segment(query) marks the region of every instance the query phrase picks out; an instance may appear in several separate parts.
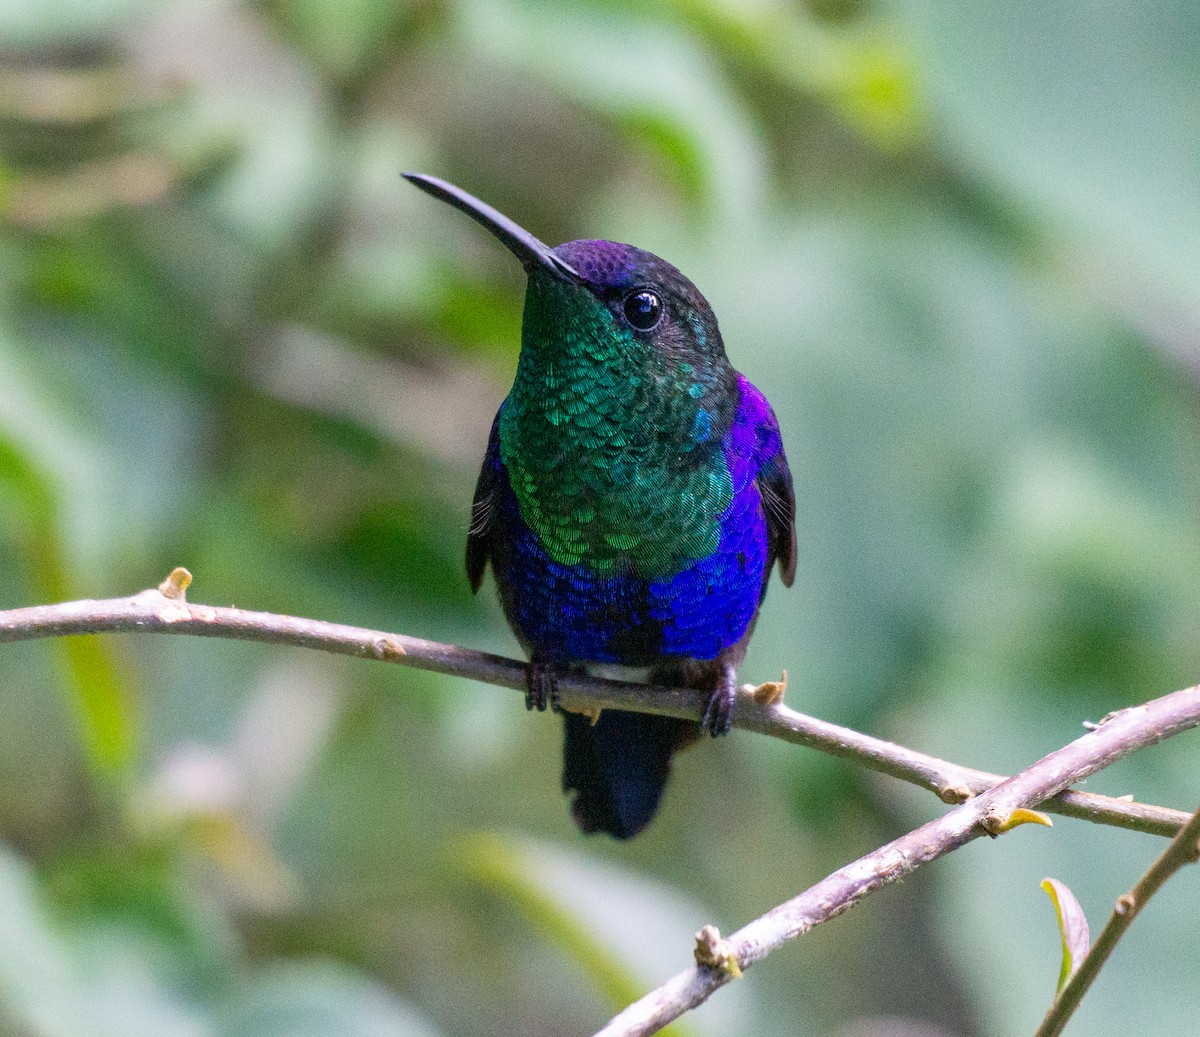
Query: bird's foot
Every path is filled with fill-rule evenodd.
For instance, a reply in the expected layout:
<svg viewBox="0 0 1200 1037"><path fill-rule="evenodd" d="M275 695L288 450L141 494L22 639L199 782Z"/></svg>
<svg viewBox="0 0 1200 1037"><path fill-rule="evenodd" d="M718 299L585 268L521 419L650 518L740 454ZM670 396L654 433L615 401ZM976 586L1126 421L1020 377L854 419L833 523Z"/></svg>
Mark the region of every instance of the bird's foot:
<svg viewBox="0 0 1200 1037"><path fill-rule="evenodd" d="M528 665L528 682L526 698L526 710L546 711L548 704L553 712L561 712L560 697L556 674L551 664L541 660L534 659Z"/></svg>
<svg viewBox="0 0 1200 1037"><path fill-rule="evenodd" d="M729 663L723 663L714 689L711 694L701 720L701 728L708 731L713 738L728 734L731 728L736 702L736 674L733 665Z"/></svg>

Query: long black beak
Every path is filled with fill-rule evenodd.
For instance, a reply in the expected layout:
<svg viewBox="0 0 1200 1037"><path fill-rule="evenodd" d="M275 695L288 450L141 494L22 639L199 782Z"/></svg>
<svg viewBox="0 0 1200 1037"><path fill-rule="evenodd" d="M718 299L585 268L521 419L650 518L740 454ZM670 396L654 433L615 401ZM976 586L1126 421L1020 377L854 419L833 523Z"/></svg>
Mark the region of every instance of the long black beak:
<svg viewBox="0 0 1200 1037"><path fill-rule="evenodd" d="M422 190L464 212L490 231L514 253L528 272L539 266L561 279L579 283L585 280L570 265L554 254L551 248L495 209L458 187L438 178L417 173L402 173L404 177Z"/></svg>

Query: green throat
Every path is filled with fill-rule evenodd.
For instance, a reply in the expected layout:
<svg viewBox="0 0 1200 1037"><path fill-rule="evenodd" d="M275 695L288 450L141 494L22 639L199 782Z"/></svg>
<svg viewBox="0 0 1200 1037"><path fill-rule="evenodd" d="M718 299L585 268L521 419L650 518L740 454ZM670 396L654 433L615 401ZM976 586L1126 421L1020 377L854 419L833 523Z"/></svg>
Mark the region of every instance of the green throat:
<svg viewBox="0 0 1200 1037"><path fill-rule="evenodd" d="M704 405L720 372L699 371L620 324L599 298L547 278L532 275L526 302L522 347L515 383L500 413L500 451L522 516L553 560L566 565L584 565L601 576L632 572L645 579L667 578L718 549L721 516L732 500L733 488L714 414Z"/></svg>

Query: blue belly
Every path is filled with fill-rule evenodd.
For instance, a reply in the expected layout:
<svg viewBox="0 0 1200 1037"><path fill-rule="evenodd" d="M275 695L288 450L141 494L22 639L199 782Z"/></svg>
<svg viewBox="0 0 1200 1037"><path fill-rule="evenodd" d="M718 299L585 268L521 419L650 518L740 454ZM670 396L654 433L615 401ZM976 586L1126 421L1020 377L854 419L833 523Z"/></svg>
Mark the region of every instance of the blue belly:
<svg viewBox="0 0 1200 1037"><path fill-rule="evenodd" d="M717 551L668 579L647 581L632 571L600 578L584 564L569 566L551 560L522 518L505 474L501 479L499 529L491 559L507 620L527 648L550 660L647 665L671 656L708 660L742 639L762 598L767 557L765 525L758 490L753 481L745 478L721 520L721 537Z"/></svg>

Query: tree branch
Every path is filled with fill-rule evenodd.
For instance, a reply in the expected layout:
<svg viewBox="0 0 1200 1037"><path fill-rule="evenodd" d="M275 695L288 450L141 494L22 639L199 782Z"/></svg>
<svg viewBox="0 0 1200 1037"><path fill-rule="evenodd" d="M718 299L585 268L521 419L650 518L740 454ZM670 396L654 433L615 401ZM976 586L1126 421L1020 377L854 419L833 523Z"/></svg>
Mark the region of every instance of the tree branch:
<svg viewBox="0 0 1200 1037"><path fill-rule="evenodd" d="M985 834L995 836L1011 828L1016 810L1033 807L1133 752L1200 724L1200 685L1113 714L1083 736L957 808L836 871L796 897L780 905L722 941L714 930L699 933L697 959L704 962L686 969L618 1014L594 1037L642 1037L653 1034L783 944L850 909L868 895Z"/></svg>
<svg viewBox="0 0 1200 1037"><path fill-rule="evenodd" d="M394 663L525 691L528 666L512 659L412 637L310 619L189 603L184 597L191 575L179 568L159 587L125 598L79 601L0 612L0 643L69 635L114 632L186 634L290 645ZM962 766L793 711L780 703L759 702L751 693L739 696L735 726L834 755L932 791L946 803L962 803L1002 782L1002 776ZM580 711L615 708L697 719L706 705L703 691L622 683L568 674L558 680L564 706ZM1067 790L1038 805L1051 812L1158 835L1173 836L1189 819L1185 812L1087 793Z"/></svg>
<svg viewBox="0 0 1200 1037"><path fill-rule="evenodd" d="M961 806L846 866L723 940L713 926L697 934L697 962L617 1015L597 1037L629 1037L652 1034L786 942L851 908L867 895L984 834L996 836L1033 817L1027 811L1036 806L1067 815L1157 834L1191 833L1177 839L1134 892L1134 912L1169 874L1156 871L1165 859L1172 871L1197 850L1192 826L1200 823L1179 811L1071 791L1068 787L1135 751L1200 724L1200 685L1106 717L1080 738L1010 779L961 766L798 713L773 700L781 686L767 685L739 696L737 726L845 758L933 791L944 801ZM185 594L191 575L177 568L160 587L125 598L75 602L0 612L0 643L100 632L174 633L284 644L386 661L521 690L526 689L527 665L511 659L411 637L303 618L187 603ZM616 708L696 719L702 714L706 695L696 690L621 683L568 674L559 680L564 706L583 711Z"/></svg>
<svg viewBox="0 0 1200 1037"><path fill-rule="evenodd" d="M1034 1037L1058 1037L1115 947L1146 903L1170 877L1184 866L1200 860L1200 810L1198 810L1139 881L1133 889L1118 898L1113 912L1104 929L1056 998Z"/></svg>

